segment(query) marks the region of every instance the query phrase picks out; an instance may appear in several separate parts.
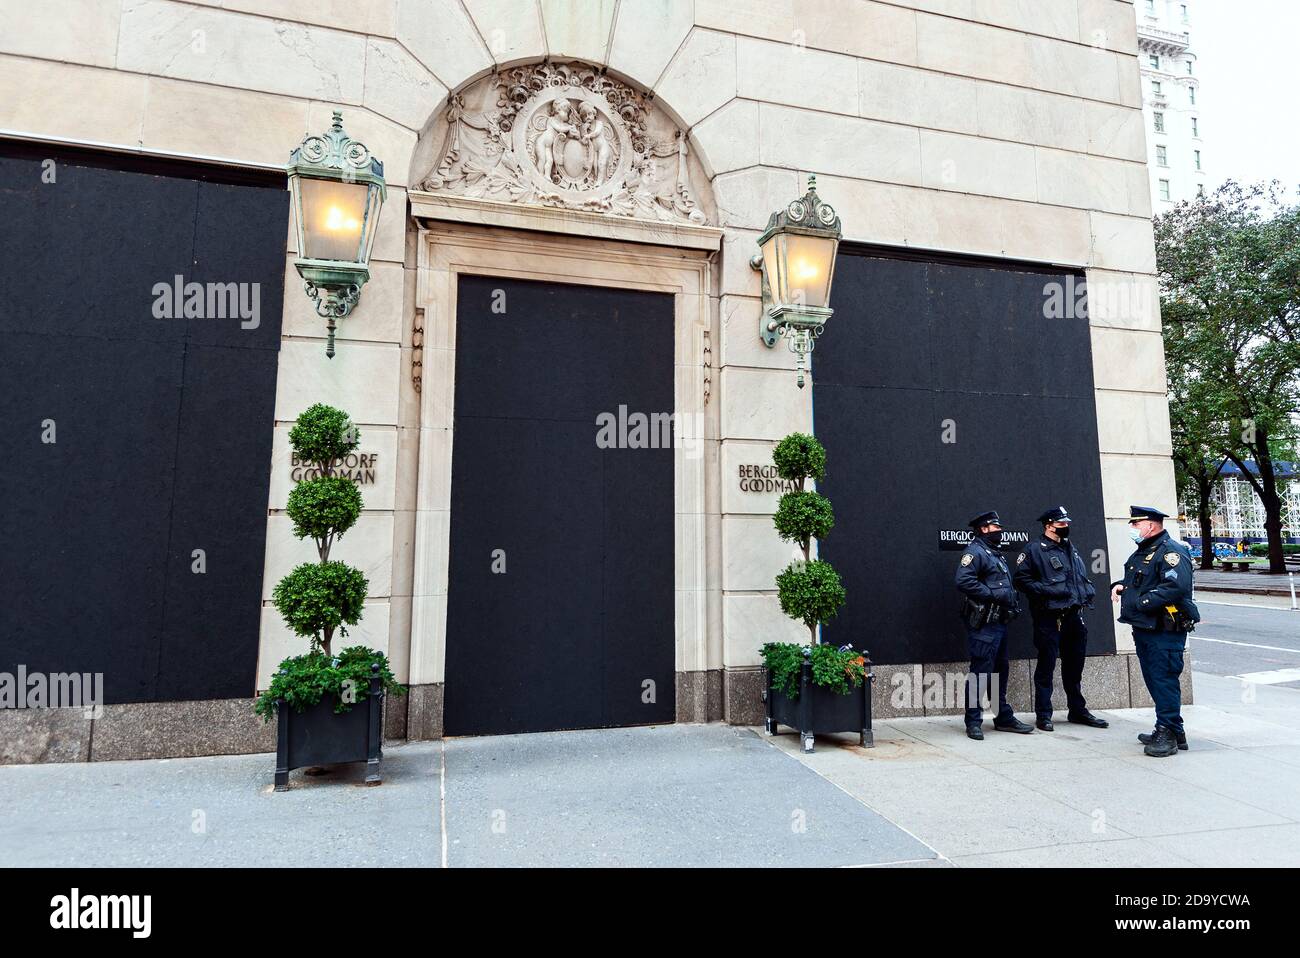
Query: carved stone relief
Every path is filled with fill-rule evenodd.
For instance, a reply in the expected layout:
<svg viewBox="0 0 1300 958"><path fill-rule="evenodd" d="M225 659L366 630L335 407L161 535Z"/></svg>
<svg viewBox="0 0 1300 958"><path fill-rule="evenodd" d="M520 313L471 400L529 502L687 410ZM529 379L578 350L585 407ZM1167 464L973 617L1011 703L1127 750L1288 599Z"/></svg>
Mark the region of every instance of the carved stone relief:
<svg viewBox="0 0 1300 958"><path fill-rule="evenodd" d="M697 202L691 181L701 179L697 164L689 156L685 134L642 93L587 65L571 63L535 63L486 77L450 97L441 126L445 127L432 172L417 184L418 189L476 198L558 207L668 222L706 224L710 218Z"/></svg>

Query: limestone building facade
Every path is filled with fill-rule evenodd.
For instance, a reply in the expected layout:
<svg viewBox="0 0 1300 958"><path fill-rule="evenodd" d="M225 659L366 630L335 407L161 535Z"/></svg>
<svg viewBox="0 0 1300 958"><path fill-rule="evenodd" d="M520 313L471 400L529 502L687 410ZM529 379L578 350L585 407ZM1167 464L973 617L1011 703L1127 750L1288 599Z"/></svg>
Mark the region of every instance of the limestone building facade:
<svg viewBox="0 0 1300 958"><path fill-rule="evenodd" d="M364 516L336 550L370 578L364 618L350 638L384 650L411 693L386 718L393 738L442 735L457 653L457 560L457 441L473 432L456 403L483 377L458 350L457 311L478 291L465 277L636 292L667 331L659 368L676 429L661 510L672 566L656 608L670 608L672 719L755 723L761 714L758 648L766 641L798 639L804 630L782 617L771 580L790 557L769 519L780 491L738 482L790 431L821 431L816 353L811 388L796 389L790 352L765 347L756 334L761 279L749 263L770 214L804 192L809 175L842 218L846 252L969 269L1050 271L1088 281L1089 311L1078 318L1088 388L1089 460L1098 477L1093 535L1100 582L1131 552L1125 517L1132 501L1177 513L1156 285L1138 11L1126 0L157 0L0 0L0 138L29 152L89 151L101 166L155 161L276 177L305 133L325 130L339 109L348 132L384 161L388 192L360 305L340 325L337 356L324 358L325 329L295 274L292 232L286 230L272 413L248 429L266 433L269 475L255 655L237 664L247 691L201 702L155 696L110 702L94 733L64 729L59 748L29 729L34 754L83 759L269 748L268 732L250 720L248 701L284 656L301 650L268 601L276 581L313 550L292 537L284 503L295 474L286 436L298 413L316 401L345 408L362 430ZM1113 651L1089 660L1093 707L1129 706L1144 696L1127 628L1117 627ZM896 516L895 550L920 540L935 564L955 559L936 550L934 525L954 526L996 502L964 502L960 475L937 484L927 500L954 502L942 522ZM1006 462L1005 483L1045 509L1056 501L1048 426L1042 447L1024 447L1030 462ZM916 666L961 669L962 647L921 660L879 656L877 714L907 713L889 697L892 677ZM586 335L545 321L530 332L539 364L564 363ZM884 300L871 309L840 308L820 349L831 363L835 323L865 325L891 308ZM944 409L935 407L932 435L898 434L895 457L939 440ZM1031 663L1023 650L1012 670L1018 707L1029 708ZM875 652L908 630L900 618L864 640ZM1051 365L1051 342L1006 356ZM887 457L856 496L891 481ZM538 452L536 483L562 483ZM951 605L942 568L927 593ZM954 318L980 312L960 299L948 303ZM1012 525L1033 532L1027 504ZM1103 594L1094 616L1112 616Z"/></svg>

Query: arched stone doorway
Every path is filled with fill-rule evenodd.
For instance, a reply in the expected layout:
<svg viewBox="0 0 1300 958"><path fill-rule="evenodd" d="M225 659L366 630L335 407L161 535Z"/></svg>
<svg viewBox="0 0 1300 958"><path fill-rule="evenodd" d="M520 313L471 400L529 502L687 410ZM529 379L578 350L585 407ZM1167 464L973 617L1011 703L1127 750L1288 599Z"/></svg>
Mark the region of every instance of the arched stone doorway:
<svg viewBox="0 0 1300 958"><path fill-rule="evenodd" d="M410 363L420 391L412 569L410 738L453 734L719 719L720 687L719 586L716 507L718 450L716 404L709 405L716 302L713 270L721 239L707 177L677 123L646 94L588 64L541 62L480 78L453 94L416 149L422 169L409 196L416 239L415 332ZM636 438L636 417L671 419L669 432ZM597 448L601 419L616 422L615 448Z"/></svg>

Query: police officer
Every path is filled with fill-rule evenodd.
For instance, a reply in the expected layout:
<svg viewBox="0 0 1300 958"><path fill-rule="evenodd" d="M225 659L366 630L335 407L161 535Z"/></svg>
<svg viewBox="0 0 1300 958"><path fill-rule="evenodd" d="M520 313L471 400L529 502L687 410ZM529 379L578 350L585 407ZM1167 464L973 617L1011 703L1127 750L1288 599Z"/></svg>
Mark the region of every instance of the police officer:
<svg viewBox="0 0 1300 958"><path fill-rule="evenodd" d="M1002 536L1001 521L996 511L987 511L970 520L973 535L960 560L956 571L955 584L964 597L961 614L967 629L970 658L970 674L967 681L965 721L968 738L983 740L980 691L991 689L993 672L998 674L998 712L993 725L996 730L1028 734L1034 729L1016 718L1006 699L1009 674L1009 659L1007 645L1007 624L1018 612L1016 595L1006 560L998 551Z"/></svg>
<svg viewBox="0 0 1300 958"><path fill-rule="evenodd" d="M1064 506L1056 506L1037 517L1044 528L1044 534L1018 554L1013 578L1015 587L1026 595L1033 619L1035 648L1039 651L1034 675L1036 723L1040 730L1053 732L1052 705L1053 680L1058 654L1061 662L1062 681L1068 706L1068 722L1106 729L1109 723L1088 711L1081 689L1081 681L1085 660L1088 632L1083 616L1083 607L1092 608L1096 590L1087 575L1083 559L1070 539L1070 518Z"/></svg>
<svg viewBox="0 0 1300 958"><path fill-rule="evenodd" d="M1187 547L1171 538L1162 524L1167 515L1153 507L1130 506L1130 533L1138 548L1126 563L1124 580L1112 584L1112 600L1120 604L1120 621L1131 625L1144 681L1155 704L1156 724L1153 733L1138 735L1148 757L1167 757L1187 748L1180 708L1181 696L1179 678L1183 669L1187 634L1201 617L1192 597L1192 559Z"/></svg>

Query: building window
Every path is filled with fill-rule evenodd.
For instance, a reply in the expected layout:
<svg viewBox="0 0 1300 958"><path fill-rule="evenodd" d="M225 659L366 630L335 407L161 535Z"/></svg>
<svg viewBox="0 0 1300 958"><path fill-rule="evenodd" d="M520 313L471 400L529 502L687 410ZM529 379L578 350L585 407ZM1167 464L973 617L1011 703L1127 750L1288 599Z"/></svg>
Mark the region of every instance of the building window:
<svg viewBox="0 0 1300 958"><path fill-rule="evenodd" d="M1154 128L1156 133L1165 133L1165 116L1163 112L1154 112Z"/></svg>
<svg viewBox="0 0 1300 958"><path fill-rule="evenodd" d="M1193 72L1193 61L1189 60L1186 62L1187 74L1192 76Z"/></svg>
<svg viewBox="0 0 1300 958"><path fill-rule="evenodd" d="M1204 184L1198 184L1197 189L1197 194L1200 198L1205 196L1205 188Z"/></svg>
<svg viewBox="0 0 1300 958"><path fill-rule="evenodd" d="M1146 13L1153 15L1155 14L1155 0L1146 0Z"/></svg>
<svg viewBox="0 0 1300 958"><path fill-rule="evenodd" d="M1160 80L1152 80L1152 91L1153 95L1159 97L1162 93L1162 85Z"/></svg>
<svg viewBox="0 0 1300 958"><path fill-rule="evenodd" d="M1191 117L1192 135L1195 137L1199 137L1199 122L1197 117Z"/></svg>
<svg viewBox="0 0 1300 958"><path fill-rule="evenodd" d="M1168 201L1171 199L1171 194L1170 181L1167 179L1159 179L1159 191L1161 200Z"/></svg>
<svg viewBox="0 0 1300 958"><path fill-rule="evenodd" d="M1196 105L1196 87L1189 87L1189 101L1192 106Z"/></svg>
<svg viewBox="0 0 1300 958"><path fill-rule="evenodd" d="M1157 164L1162 167L1168 167L1167 156L1167 147L1163 145L1157 145L1156 150Z"/></svg>
<svg viewBox="0 0 1300 958"><path fill-rule="evenodd" d="M1183 23L1188 23L1190 19L1189 16L1189 9L1187 4L1180 4L1181 15Z"/></svg>
<svg viewBox="0 0 1300 958"><path fill-rule="evenodd" d="M1151 54L1149 57L1149 64L1153 69L1160 69L1160 58L1158 54Z"/></svg>
<svg viewBox="0 0 1300 958"><path fill-rule="evenodd" d="M1196 150L1194 153L1195 163L1195 167L1198 171L1202 169L1202 155L1200 150Z"/></svg>

